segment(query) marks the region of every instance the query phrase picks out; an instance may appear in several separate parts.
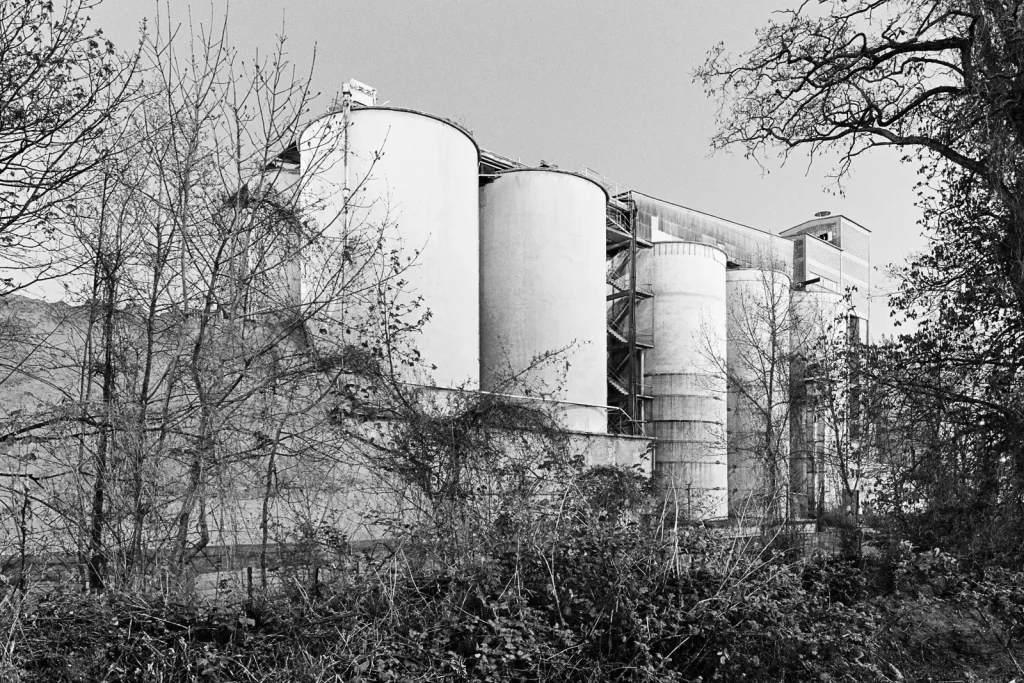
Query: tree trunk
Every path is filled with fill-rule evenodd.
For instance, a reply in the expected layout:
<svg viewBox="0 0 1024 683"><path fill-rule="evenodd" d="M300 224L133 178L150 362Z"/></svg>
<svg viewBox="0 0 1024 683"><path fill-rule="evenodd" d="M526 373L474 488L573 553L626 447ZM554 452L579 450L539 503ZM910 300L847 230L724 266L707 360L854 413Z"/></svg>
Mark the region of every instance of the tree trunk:
<svg viewBox="0 0 1024 683"><path fill-rule="evenodd" d="M114 301L116 285L116 280L112 273L108 272L105 279L104 304L104 317L102 333L103 345L102 371L103 375L102 400L104 411L100 421L100 432L96 450L95 465L96 469L92 501L90 533L89 537L90 553L88 572L88 581L90 590L103 591L107 560L103 539L103 530L106 523L106 511L105 506L107 469L110 451L111 421L112 417L111 408L115 392L114 382L115 378L113 344L114 318L115 312Z"/></svg>

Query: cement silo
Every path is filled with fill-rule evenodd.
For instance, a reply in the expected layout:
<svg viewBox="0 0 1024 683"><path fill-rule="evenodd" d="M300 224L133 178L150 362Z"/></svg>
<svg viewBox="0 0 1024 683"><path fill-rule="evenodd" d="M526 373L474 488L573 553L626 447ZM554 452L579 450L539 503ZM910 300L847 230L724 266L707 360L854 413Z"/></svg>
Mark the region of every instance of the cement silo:
<svg viewBox="0 0 1024 683"><path fill-rule="evenodd" d="M791 279L785 272L768 269L735 269L726 273L726 294L728 307L727 352L729 383L727 431L729 477L729 517L757 522L767 517L777 518L787 512L789 477L790 336L795 327L790 304Z"/></svg>
<svg viewBox="0 0 1024 683"><path fill-rule="evenodd" d="M299 244L301 237L301 218L298 211L300 186L298 165L278 163L272 168L265 170L245 195L244 200L250 212L248 219L250 225L256 228L250 238L246 267L258 285L249 297L252 310L271 313L286 312L290 318L301 304L301 258Z"/></svg>
<svg viewBox="0 0 1024 683"><path fill-rule="evenodd" d="M429 309L430 315L419 332L410 335L411 346L421 355L431 381L441 387L465 383L473 389L479 382L479 268L478 147L466 131L444 120L411 110L371 107L330 114L313 121L302 133L300 143L305 198L324 235L307 261L303 279L305 304L337 289L332 270L317 265L331 257L342 262L349 273L358 273L364 287L389 276L381 291L392 296L391 306L403 314L404 322L415 322ZM380 314L380 302L365 300L359 312ZM335 317L354 314L334 307ZM382 237L381 248L372 253L376 237ZM427 378L407 372L405 376L423 381Z"/></svg>
<svg viewBox="0 0 1024 683"><path fill-rule="evenodd" d="M637 317L647 316L653 335L653 348L647 352L645 378L653 397L650 422L652 435L656 437L655 473L662 495L674 504L679 514L692 519L724 518L727 514L726 407L726 254L721 249L703 244L678 241L658 242L641 256L643 269L652 282L653 298L642 303Z"/></svg>
<svg viewBox="0 0 1024 683"><path fill-rule="evenodd" d="M607 194L601 186L579 175L550 169L512 170L486 180L480 189L481 263L480 371L482 389L517 393L554 391L554 397L580 407L578 411L568 407L567 419L571 428L604 432L606 428L605 229ZM509 378L525 370L540 355L566 348L566 353L539 365L510 382Z"/></svg>

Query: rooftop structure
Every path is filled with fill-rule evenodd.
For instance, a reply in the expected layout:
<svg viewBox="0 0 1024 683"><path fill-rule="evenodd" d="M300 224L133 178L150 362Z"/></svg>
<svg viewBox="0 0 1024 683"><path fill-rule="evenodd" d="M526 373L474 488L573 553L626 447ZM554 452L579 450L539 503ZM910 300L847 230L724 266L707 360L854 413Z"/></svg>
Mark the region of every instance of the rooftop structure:
<svg viewBox="0 0 1024 683"><path fill-rule="evenodd" d="M824 214L781 232L783 237L793 242L793 258L794 280L796 286L811 290L821 290L835 292L843 295L849 290L857 319L858 333L863 341L867 341L867 324L870 318L870 297L871 275L870 242L871 231L845 216L820 212Z"/></svg>

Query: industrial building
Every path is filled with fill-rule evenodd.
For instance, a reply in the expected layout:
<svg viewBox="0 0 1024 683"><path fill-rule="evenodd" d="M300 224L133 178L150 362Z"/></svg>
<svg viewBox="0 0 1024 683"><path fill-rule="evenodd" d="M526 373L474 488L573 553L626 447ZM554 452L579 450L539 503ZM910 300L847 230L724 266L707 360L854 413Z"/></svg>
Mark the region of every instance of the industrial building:
<svg viewBox="0 0 1024 683"><path fill-rule="evenodd" d="M654 473L663 495L690 518L723 519L767 509L757 498L765 483L743 442L757 418L729 378L745 376L739 358L777 340L740 339L741 301L760 301L780 317L813 309L820 320L840 314L843 292L854 286L852 330L866 341L870 282L870 231L845 217L823 214L778 235L705 214L619 185L592 171L571 172L548 165L530 166L479 147L469 131L445 119L417 111L376 105L375 91L355 84L335 109L307 125L296 145L282 154L317 197L328 197L316 214L332 234L343 236L352 224L373 224L394 232L395 245L416 258L406 274L408 297L421 297L432 313L416 342L431 373L408 378L442 388L458 387L544 397L563 406L566 428L579 433L627 439L628 450L638 457L637 440L654 440ZM789 416L773 435L782 445L774 451L799 461L800 476L790 480L791 463L781 463L772 480L777 490L822 485L813 475L815 439L789 434ZM317 268L314 262L302 264L301 297L315 296ZM812 449L811 456L790 454L790 441ZM803 343L788 331L783 346ZM566 362L537 362L554 353ZM774 391L800 378L785 377Z"/></svg>
<svg viewBox="0 0 1024 683"><path fill-rule="evenodd" d="M305 534L299 521L314 519L353 542L372 542L388 532L378 521L380 508L401 514L405 493L369 455L375 439L385 440L402 416L375 405L373 379L383 363L395 369L386 379L439 413L463 400L505 395L557 416L568 435L557 447L575 463L635 466L652 474L669 516L748 527L765 519L808 518L857 496L838 492L829 463L830 437L816 406L813 363L797 359L817 333L838 319L847 338L868 339L871 233L851 219L822 213L777 235L626 188L594 171L530 165L479 147L470 132L448 120L418 111L376 105L373 89L354 87L331 110L309 122L263 172L258 193L242 187L217 208L234 228L219 233L217 268L196 265L196 280L210 274L207 307L197 315L171 301L167 307L58 302L6 296L2 312L12 334L3 359L12 370L4 386L7 411L20 436L0 445L0 459L14 484L0 492L7 511L22 510L19 533L39 550L66 549L81 569L83 542L101 546L103 529L85 524L87 500L109 500L108 481L123 487L118 533L158 552L216 547L233 567L253 566L252 552ZM409 315L412 351L397 364L390 345L360 371L360 336L374 323L403 330L400 315ZM214 428L207 421L197 381L225 379ZM105 464L109 447L123 470L84 476L83 456ZM42 505L27 517L30 481L67 506ZM89 456L76 426L105 413ZM266 241L249 241L257 212L266 212ZM187 343L194 372L180 371L179 360ZM139 378L160 377L159 399ZM513 435L532 454L529 429ZM383 289L388 309L373 310Z"/></svg>

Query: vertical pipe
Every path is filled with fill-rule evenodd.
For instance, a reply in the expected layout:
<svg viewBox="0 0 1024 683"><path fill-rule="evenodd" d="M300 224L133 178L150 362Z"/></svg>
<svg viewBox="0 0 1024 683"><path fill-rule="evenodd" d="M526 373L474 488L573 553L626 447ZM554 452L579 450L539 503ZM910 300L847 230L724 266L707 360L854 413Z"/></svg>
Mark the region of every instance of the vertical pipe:
<svg viewBox="0 0 1024 683"><path fill-rule="evenodd" d="M628 389L628 401L630 425L630 433L634 435L642 435L643 431L638 421L638 385L640 380L638 376L639 366L637 356L636 333L636 258L637 254L636 233L636 207L630 198L630 268L629 307L628 351L630 375Z"/></svg>
<svg viewBox="0 0 1024 683"><path fill-rule="evenodd" d="M342 151L343 175L342 200L342 250L343 260L341 274L341 292L347 292L347 280L348 266L344 261L348 248L348 241L350 217L350 201L351 197L349 164L350 146L349 136L351 104L352 100L350 88L347 86L343 88L342 101L342 124L343 128ZM340 308L339 317L342 329L346 328L347 296L342 296L339 304ZM346 360L346 344L341 344L340 351L343 367Z"/></svg>

